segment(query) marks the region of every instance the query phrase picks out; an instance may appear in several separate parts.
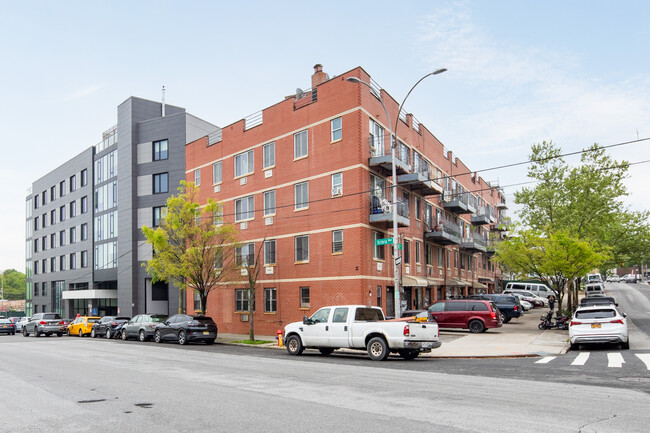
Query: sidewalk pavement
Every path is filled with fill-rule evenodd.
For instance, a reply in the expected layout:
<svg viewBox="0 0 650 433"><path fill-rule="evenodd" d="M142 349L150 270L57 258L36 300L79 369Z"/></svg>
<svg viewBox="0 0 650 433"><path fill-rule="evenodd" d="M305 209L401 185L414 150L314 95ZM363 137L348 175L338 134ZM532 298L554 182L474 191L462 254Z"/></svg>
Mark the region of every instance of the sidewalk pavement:
<svg viewBox="0 0 650 433"><path fill-rule="evenodd" d="M422 357L441 358L483 358L541 356L563 354L569 349L568 336L568 331L555 329L547 330L538 330L540 316L548 311L546 308L536 308L526 312L524 316L518 319L513 319L508 323L499 328L490 329L483 333L473 334L466 330L450 330L444 329L440 331L441 347L421 355ZM219 334L217 342L223 344L238 344L233 342L248 339L248 335L232 334ZM273 341L256 347L285 350L279 347L275 336L256 335L256 340Z"/></svg>

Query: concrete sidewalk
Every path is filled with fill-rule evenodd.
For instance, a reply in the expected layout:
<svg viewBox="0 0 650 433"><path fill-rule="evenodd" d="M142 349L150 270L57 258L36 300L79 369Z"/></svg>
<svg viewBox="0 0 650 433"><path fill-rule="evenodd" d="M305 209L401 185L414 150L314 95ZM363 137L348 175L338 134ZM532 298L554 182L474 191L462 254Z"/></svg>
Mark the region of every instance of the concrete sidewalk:
<svg viewBox="0 0 650 433"><path fill-rule="evenodd" d="M473 334L466 330L440 330L441 347L421 356L437 358L464 358L542 356L566 353L569 347L568 340L568 331L562 330L538 330L540 316L549 310L543 308L537 308L527 312L524 316L518 319L514 319L500 328L492 329L480 334ZM247 339L249 335L231 334L220 334L216 342L224 344L237 344L233 341L241 341ZM265 340L274 342L255 346L273 349L285 349L279 347L275 336L256 335L256 340Z"/></svg>

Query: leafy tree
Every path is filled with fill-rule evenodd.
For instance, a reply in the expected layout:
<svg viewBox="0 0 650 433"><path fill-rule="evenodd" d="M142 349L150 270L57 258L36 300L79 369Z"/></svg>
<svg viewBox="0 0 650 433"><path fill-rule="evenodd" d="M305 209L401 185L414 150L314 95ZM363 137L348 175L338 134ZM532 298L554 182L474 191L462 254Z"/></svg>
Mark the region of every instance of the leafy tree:
<svg viewBox="0 0 650 433"><path fill-rule="evenodd" d="M7 269L2 274L4 299L9 300L21 300L25 299L25 274L22 273L14 269Z"/></svg>
<svg viewBox="0 0 650 433"><path fill-rule="evenodd" d="M166 213L157 228L142 227L149 244L153 246L153 256L145 265L147 270L152 276L153 281L174 281L180 286L180 298L188 286L199 294L201 305L201 313L205 315L208 296L212 291L225 284L234 269L234 250L237 245L236 230L231 224L223 224L221 204L210 199L202 209L198 203L198 191L192 182L181 181L178 194L170 197L166 204Z"/></svg>
<svg viewBox="0 0 650 433"><path fill-rule="evenodd" d="M254 330L254 322L255 300L257 280L262 267L261 254L265 243L266 237L259 246L255 255L251 254L241 256L241 265L245 270L247 278L247 296L249 301L248 304L249 326L249 341L255 341Z"/></svg>

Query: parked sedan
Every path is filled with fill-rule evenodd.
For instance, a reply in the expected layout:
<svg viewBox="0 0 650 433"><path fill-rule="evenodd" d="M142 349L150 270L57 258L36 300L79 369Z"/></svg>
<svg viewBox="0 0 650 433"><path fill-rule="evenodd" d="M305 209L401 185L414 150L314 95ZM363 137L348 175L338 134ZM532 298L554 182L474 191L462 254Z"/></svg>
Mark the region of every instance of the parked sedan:
<svg viewBox="0 0 650 433"><path fill-rule="evenodd" d="M159 343L166 341L177 341L182 345L192 341L202 341L209 345L213 344L217 336L218 329L212 318L204 316L192 316L184 314L178 314L171 317L167 320L157 325L154 332L154 342Z"/></svg>
<svg viewBox="0 0 650 433"><path fill-rule="evenodd" d="M153 337L155 328L158 324L164 322L168 316L159 314L141 314L134 317L122 326L121 335L123 340L127 340L130 338L137 338L143 342Z"/></svg>
<svg viewBox="0 0 650 433"><path fill-rule="evenodd" d="M100 317L90 316L80 316L75 319L67 328L67 336L76 335L82 337L85 335L90 335L92 330L93 324L101 319Z"/></svg>
<svg viewBox="0 0 650 433"><path fill-rule="evenodd" d="M0 319L0 334L5 333L9 335L15 335L16 331L15 325L11 320L7 319Z"/></svg>
<svg viewBox="0 0 650 433"><path fill-rule="evenodd" d="M127 317L105 316L98 321L93 324L91 331L91 337L94 338L98 336L103 336L108 339L112 338L115 334L116 329L122 324L129 321L131 319Z"/></svg>
<svg viewBox="0 0 650 433"><path fill-rule="evenodd" d="M572 320L569 325L569 333L571 349L578 349L579 344L600 343L620 343L623 349L629 349L629 340L626 314L622 313L613 305L597 305L595 306L580 306L575 312Z"/></svg>

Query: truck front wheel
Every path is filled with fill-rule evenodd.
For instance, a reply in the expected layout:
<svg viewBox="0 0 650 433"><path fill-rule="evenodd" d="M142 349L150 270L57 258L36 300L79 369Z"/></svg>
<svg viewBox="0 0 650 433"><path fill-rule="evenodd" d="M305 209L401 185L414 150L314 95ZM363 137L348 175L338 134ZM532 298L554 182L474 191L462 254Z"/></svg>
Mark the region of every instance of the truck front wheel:
<svg viewBox="0 0 650 433"><path fill-rule="evenodd" d="M384 338L380 337L374 337L368 342L367 349L368 354L372 360L379 361L383 361L388 357L389 353L389 349L387 343Z"/></svg>
<svg viewBox="0 0 650 433"><path fill-rule="evenodd" d="M304 348L301 341L299 336L295 335L292 335L286 339L286 346L288 353L295 356L299 355L303 352Z"/></svg>

